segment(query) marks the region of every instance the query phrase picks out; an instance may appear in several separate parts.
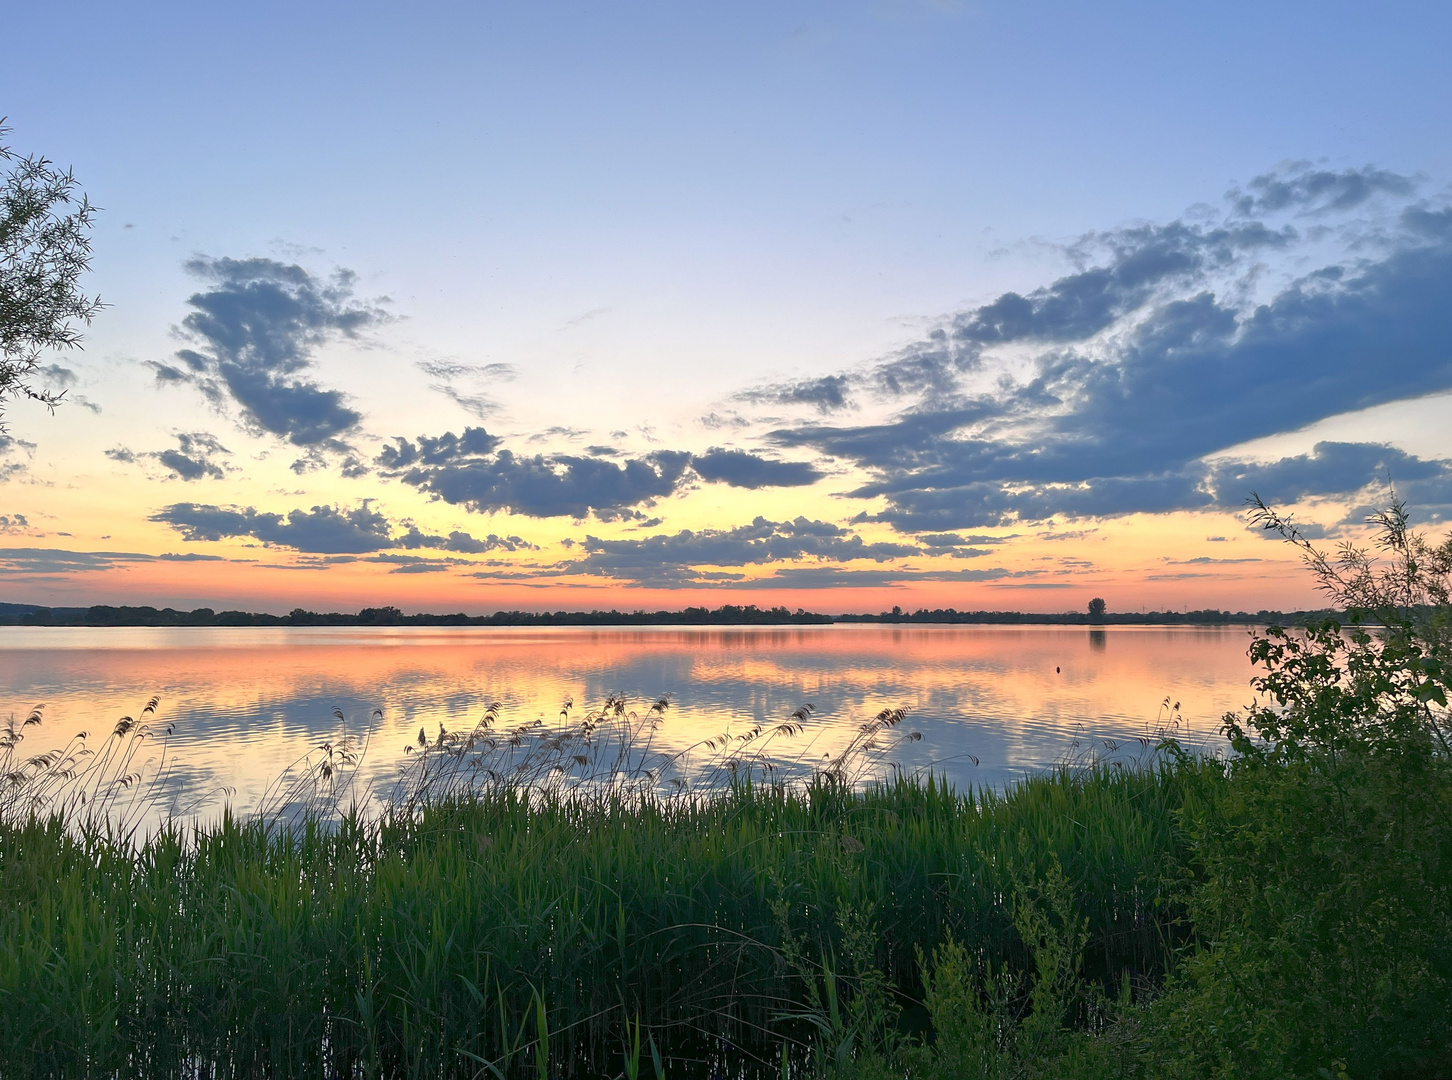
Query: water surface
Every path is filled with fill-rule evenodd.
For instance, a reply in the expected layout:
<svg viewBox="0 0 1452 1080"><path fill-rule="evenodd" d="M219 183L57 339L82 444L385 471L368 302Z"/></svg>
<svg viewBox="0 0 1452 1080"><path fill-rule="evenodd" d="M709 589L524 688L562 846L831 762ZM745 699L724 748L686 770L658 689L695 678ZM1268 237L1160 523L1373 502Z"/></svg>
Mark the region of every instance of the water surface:
<svg viewBox="0 0 1452 1080"><path fill-rule="evenodd" d="M158 728L171 727L167 750L174 785L192 793L230 789L231 804L245 810L288 764L340 730L339 711L352 732L371 730L365 773L379 783L394 775L404 747L420 730L471 728L490 702L502 702L506 721L554 718L567 697L583 708L615 692L641 703L671 695L661 745L681 746L729 728L782 719L806 702L817 709L803 736L776 744L785 757L831 753L864 721L885 708L906 707L904 729L921 732L923 739L902 748L904 768L932 767L960 785L1001 785L1015 776L1094 750L1125 753L1167 719L1175 703L1191 738L1213 738L1220 716L1251 701L1244 627L855 626L772 628L0 628L0 718L45 702L45 723L26 737L26 750L42 750L80 729L97 734L158 696Z"/></svg>

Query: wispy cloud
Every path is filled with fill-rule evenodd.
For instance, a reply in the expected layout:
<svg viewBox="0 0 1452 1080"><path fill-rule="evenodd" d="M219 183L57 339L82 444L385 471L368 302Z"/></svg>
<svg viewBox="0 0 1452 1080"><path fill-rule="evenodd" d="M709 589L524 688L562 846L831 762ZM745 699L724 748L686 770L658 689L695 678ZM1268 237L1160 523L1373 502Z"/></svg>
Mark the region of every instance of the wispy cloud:
<svg viewBox="0 0 1452 1080"><path fill-rule="evenodd" d="M100 551L76 551L63 549L26 547L22 548L0 548L0 570L19 575L61 575L108 571L135 564L165 562L216 562L225 560L219 556L192 553L182 554L167 553L159 555L130 552Z"/></svg>

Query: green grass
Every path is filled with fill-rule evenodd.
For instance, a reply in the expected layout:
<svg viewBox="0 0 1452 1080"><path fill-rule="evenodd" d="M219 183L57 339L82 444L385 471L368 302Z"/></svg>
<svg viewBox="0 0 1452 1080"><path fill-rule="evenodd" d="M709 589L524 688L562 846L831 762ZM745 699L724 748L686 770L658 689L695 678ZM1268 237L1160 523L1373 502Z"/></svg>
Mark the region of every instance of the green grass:
<svg viewBox="0 0 1452 1080"><path fill-rule="evenodd" d="M509 787L450 799L372 820L349 816L336 826L233 820L186 832L174 826L142 842L92 826L76 832L54 818L0 826L0 1074L7 1076L468 1076L535 1071L543 1015L552 1074L621 1075L636 1020L665 1063L684 1058L774 1061L811 1035L811 1024L782 1018L811 1007L810 981L788 953L815 967L852 951L843 936L868 919L876 966L907 1002L921 997L918 955L951 937L982 957L1022 964L1026 956L1010 910L1016 882L1059 862L1090 927L1085 971L1106 984L1162 979L1175 910L1164 868L1174 863L1186 768L1060 772L1028 780L1005 794L957 795L941 783L900 781L859 792L827 779L798 789L742 784L723 794L672 799L524 795Z"/></svg>

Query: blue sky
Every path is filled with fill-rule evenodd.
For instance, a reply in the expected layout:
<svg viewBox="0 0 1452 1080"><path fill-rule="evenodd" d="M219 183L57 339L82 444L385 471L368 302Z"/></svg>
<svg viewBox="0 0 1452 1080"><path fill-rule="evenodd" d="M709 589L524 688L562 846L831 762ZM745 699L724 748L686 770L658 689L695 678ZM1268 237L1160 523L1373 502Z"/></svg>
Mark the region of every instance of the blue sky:
<svg viewBox="0 0 1452 1080"><path fill-rule="evenodd" d="M240 603L291 593L324 600L373 588L416 605L458 595L470 608L529 598L541 583L583 604L622 582L691 599L841 588L838 607L870 606L909 586L957 605L1067 607L1089 563L1128 600L1171 603L1159 580L1225 606L1296 590L1264 545L1235 561L1196 546L1235 529L1240 486L1265 485L1333 531L1371 494L1347 476L1403 476L1436 505L1451 451L1438 396L1452 387L1438 339L1449 294L1437 221L1451 180L1449 8L1431 4L959 4L903 2L851 5L30 5L7 14L7 36L38 46L10 52L0 86L12 147L70 164L101 207L92 285L111 306L91 329L85 353L61 358L75 404L56 417L13 409L6 498L16 547L138 556L81 572L70 556L12 565L30 600L106 594L211 601L219 578L146 576L163 554L215 555L167 565L168 574L251 561L225 585ZM319 298L291 361L247 372L197 317L261 280ZM983 331L1000 298L1065 295L1169 250L1190 262L1100 299L1103 319L1046 330L1052 304L1023 332ZM384 449L487 427L490 448L410 475ZM960 350L935 379L887 392L883 380L930 355L945 330ZM373 538L310 551L287 541L335 518ZM1311 322L1295 332L1252 319L1255 305ZM1216 242L1216 231L1254 225L1282 240ZM1097 530L1092 553L1040 537ZM389 547L411 529L456 547ZM686 534L716 554L667 557ZM924 542L989 529L996 544ZM394 559L385 566L317 562L312 556ZM802 542L830 526L851 549ZM759 546L711 564L725 539ZM1334 344L1329 384L1312 378ZM993 363L964 360L965 341Z"/></svg>

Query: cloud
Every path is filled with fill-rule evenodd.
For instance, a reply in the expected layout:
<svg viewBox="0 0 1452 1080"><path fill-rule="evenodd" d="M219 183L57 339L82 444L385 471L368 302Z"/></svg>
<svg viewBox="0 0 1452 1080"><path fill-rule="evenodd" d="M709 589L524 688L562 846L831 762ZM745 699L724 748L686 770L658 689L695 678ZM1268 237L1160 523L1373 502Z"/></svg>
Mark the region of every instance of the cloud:
<svg viewBox="0 0 1452 1080"><path fill-rule="evenodd" d="M125 447L117 447L104 451L105 456L120 463L133 464L143 460L153 460L160 464L172 478L188 481L206 478L223 479L228 471L223 460L231 452L213 436L207 432L176 433L177 448L160 451L136 453Z"/></svg>
<svg viewBox="0 0 1452 1080"><path fill-rule="evenodd" d="M500 411L500 403L483 390L490 383L512 381L518 373L511 364L497 363L483 365L467 364L447 357L443 359L419 361L416 366L426 374L439 381L429 384L429 389L447 397L476 418L483 420Z"/></svg>
<svg viewBox="0 0 1452 1080"><path fill-rule="evenodd" d="M1352 210L1380 194L1408 197L1416 187L1410 178L1369 166L1337 172L1314 169L1310 162L1299 161L1254 178L1246 184L1246 190L1232 189L1228 196L1236 212L1247 216L1274 213L1290 209L1306 213L1325 213Z"/></svg>
<svg viewBox="0 0 1452 1080"><path fill-rule="evenodd" d="M503 440L490 434L482 427L464 428L461 436L448 432L435 438L420 436L417 443L401 437L395 438L393 446L385 447L376 459L376 466L388 472L399 472L421 466L445 465L488 455L498 447Z"/></svg>
<svg viewBox="0 0 1452 1080"><path fill-rule="evenodd" d="M386 517L364 504L352 510L339 510L330 506L314 506L311 510L295 509L284 515L260 512L250 507L227 507L190 503L176 503L151 516L150 520L168 524L180 532L187 542L217 541L227 537L252 537L270 546L283 546L306 552L329 554L367 553L395 546Z"/></svg>
<svg viewBox="0 0 1452 1080"><path fill-rule="evenodd" d="M691 467L703 480L724 482L732 486L752 489L811 485L826 474L808 463L778 461L765 458L743 451L712 448L705 454L692 456Z"/></svg>
<svg viewBox="0 0 1452 1080"><path fill-rule="evenodd" d="M405 549L425 548L475 554L496 550L514 551L523 550L538 550L537 546L515 535L501 537L492 533L484 539L478 539L465 532L456 530L445 536L423 534L416 526L411 526L406 534L396 539L396 546Z"/></svg>
<svg viewBox="0 0 1452 1080"><path fill-rule="evenodd" d="M471 378L510 381L516 377L517 369L512 365L504 363L495 363L484 365L467 364L450 359L419 361L417 365L420 370L434 378L449 380Z"/></svg>
<svg viewBox="0 0 1452 1080"><path fill-rule="evenodd" d="M997 545L1006 543L1009 537L1001 537L979 534L964 536L956 533L923 534L916 538L918 543L929 550L962 548L966 546Z"/></svg>
<svg viewBox="0 0 1452 1080"><path fill-rule="evenodd" d="M714 448L701 455L663 449L636 458L617 461L620 451L604 446L587 448L587 454L516 455L482 427L469 427L457 436L451 431L436 437L396 438L374 460L380 471L443 500L477 512L504 510L535 517L568 516L579 519L592 513L601 521L645 518L635 507L675 493L690 467L703 479L751 489L773 486L800 486L810 484L826 475L812 465L766 458L743 451ZM584 433L564 428L550 428L543 436L575 437Z"/></svg>
<svg viewBox="0 0 1452 1080"><path fill-rule="evenodd" d="M348 557L393 549L426 549L473 555L491 551L533 551L539 548L515 534L503 537L493 534L481 539L461 530L450 531L447 536L427 534L411 523L402 535L395 535L391 521L366 502L350 510L324 506L293 510L285 514L261 512L252 507L229 507L191 503L175 503L157 512L149 519L171 525L189 542L217 541L234 537L249 537L270 546L287 547L306 553L331 556L330 562L351 561ZM420 561L416 556L381 556L368 561L389 561L405 565ZM451 563L441 557L425 557L422 562Z"/></svg>
<svg viewBox="0 0 1452 1080"><path fill-rule="evenodd" d="M1294 230L1258 221L1144 226L1085 237L1072 251L1098 262L1028 294L1008 294L950 319L927 338L880 363L865 376L889 400L915 394L915 401L889 421L850 427L811 423L779 428L768 436L777 447L808 449L850 462L870 476L851 496L885 500L879 519L905 531L949 531L1029 521L1238 506L1248 485L1263 483L1288 497L1350 491L1369 482L1375 461L1328 446L1311 462L1281 462L1274 468L1206 461L1240 443L1300 428L1333 415L1452 388L1452 211L1416 204L1354 235L1355 251L1277 284L1264 285L1266 257L1309 258ZM1335 181L1306 180L1288 198L1329 212L1364 202L1365 189L1392 195L1409 190L1410 181L1375 172ZM1392 468L1418 470L1416 483L1429 483L1437 468L1401 457ZM1371 455L1392 462L1383 447Z"/></svg>
<svg viewBox="0 0 1452 1080"><path fill-rule="evenodd" d="M154 360L144 361L144 366L152 368L157 386L168 386L192 381L192 376L186 370Z"/></svg>
<svg viewBox="0 0 1452 1080"><path fill-rule="evenodd" d="M439 437L398 438L375 459L380 471L448 503L481 513L504 510L535 517L567 516L582 519L592 511L605 512L636 506L674 493L683 477L691 455L669 451L658 451L620 463L596 457L563 454L524 456L499 447L501 440L480 428L467 428L457 437L450 431Z"/></svg>
<svg viewBox="0 0 1452 1080"><path fill-rule="evenodd" d="M1272 505L1292 505L1311 495L1351 495L1370 487L1392 485L1403 491L1417 490L1430 495L1439 485L1447 489L1435 502L1447 502L1447 493L1452 490L1452 461L1422 459L1381 443L1318 442L1310 454L1290 456L1268 463L1222 462L1214 467L1210 480L1224 503L1243 502L1252 491Z"/></svg>
<svg viewBox="0 0 1452 1080"><path fill-rule="evenodd" d="M235 402L247 427L279 436L302 448L332 444L355 428L361 419L340 391L323 388L309 377L315 350L329 340L353 337L387 318L379 307L353 301L353 274L342 269L325 282L300 267L262 258L244 259L196 257L185 264L188 272L209 282L211 287L188 298L192 311L182 320L182 331L194 346L177 351L175 364L150 363L159 383L192 382L215 404Z"/></svg>
<svg viewBox="0 0 1452 1080"><path fill-rule="evenodd" d="M1206 556L1200 556L1188 559L1180 560L1165 558L1164 562L1170 565L1227 565L1264 562L1260 558L1217 558Z"/></svg>
<svg viewBox="0 0 1452 1080"><path fill-rule="evenodd" d="M838 525L799 517L790 521L774 522L758 515L750 524L729 529L681 530L673 534L659 534L643 538L609 539L587 536L581 546L585 556L568 564L564 572L658 584L686 584L707 581L699 567L738 567L812 558L819 561L838 562L869 559L880 563L903 556L922 554L918 546L899 543L870 543Z"/></svg>
<svg viewBox="0 0 1452 1080"><path fill-rule="evenodd" d="M46 389L56 396L57 401L63 394L66 401L99 414L103 411L100 405L84 396L73 392L81 380L74 370L57 363L37 367L36 372L48 385Z"/></svg>
<svg viewBox="0 0 1452 1080"><path fill-rule="evenodd" d="M26 470L33 459L37 444L13 437L0 430L0 482L6 481Z"/></svg>
<svg viewBox="0 0 1452 1080"><path fill-rule="evenodd" d="M809 405L824 413L846 408L850 403L849 399L850 381L847 375L830 375L814 379L774 384L736 394L736 400L758 404L790 406L795 405Z"/></svg>
<svg viewBox="0 0 1452 1080"><path fill-rule="evenodd" d="M768 578L751 580L750 587L772 589L780 588L799 589L803 588L890 587L918 581L992 582L1014 576L1014 572L999 568L976 570L920 571L908 569L859 570L828 566L811 567L790 567L777 570Z"/></svg>
<svg viewBox="0 0 1452 1080"><path fill-rule="evenodd" d="M226 561L218 556L187 554L170 554L154 555L131 552L93 551L85 552L47 548L0 548L0 569L8 573L31 575L57 575L109 571L136 564L162 562Z"/></svg>
<svg viewBox="0 0 1452 1080"><path fill-rule="evenodd" d="M381 554L367 557L359 561L376 563L393 564L389 574L411 574L445 572L461 565L472 565L469 559L425 557L395 554Z"/></svg>
<svg viewBox="0 0 1452 1080"><path fill-rule="evenodd" d="M66 392L75 387L79 380L77 372L58 363L52 363L37 368L35 373L39 376L48 384L50 389L56 392Z"/></svg>

